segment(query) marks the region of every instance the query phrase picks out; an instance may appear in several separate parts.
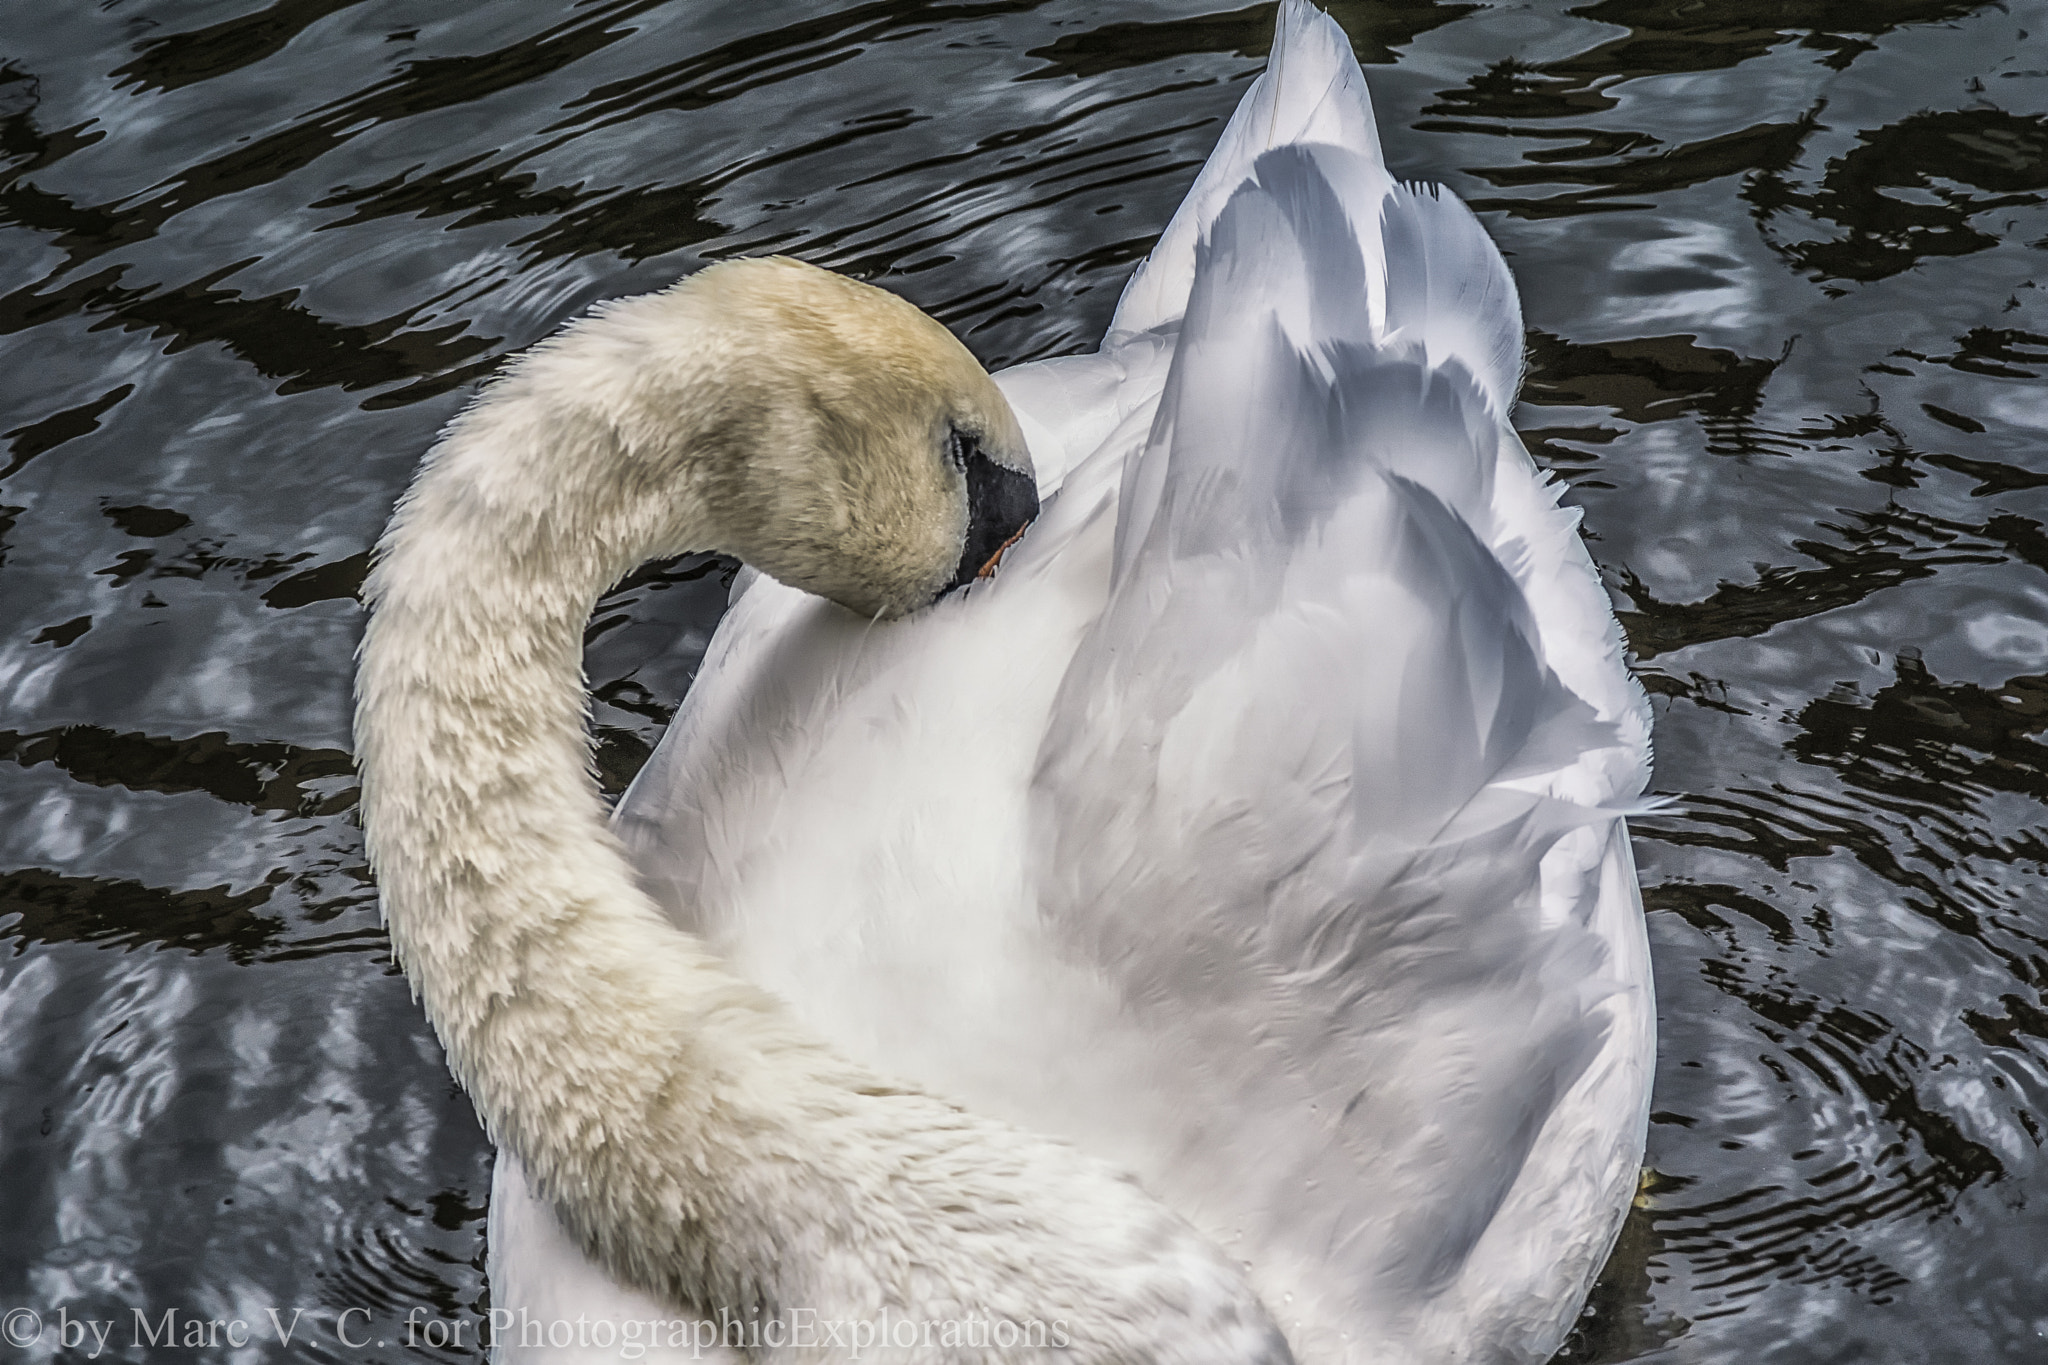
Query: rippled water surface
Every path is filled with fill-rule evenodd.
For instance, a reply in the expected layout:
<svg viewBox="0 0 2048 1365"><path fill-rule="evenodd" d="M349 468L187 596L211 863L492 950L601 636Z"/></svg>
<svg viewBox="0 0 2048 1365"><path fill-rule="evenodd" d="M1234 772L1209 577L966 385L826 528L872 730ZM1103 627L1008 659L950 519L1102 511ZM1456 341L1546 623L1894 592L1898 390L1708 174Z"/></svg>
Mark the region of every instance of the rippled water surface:
<svg viewBox="0 0 2048 1365"><path fill-rule="evenodd" d="M387 0L0 2L0 1034L0 1309L32 1305L53 1324L23 1361L57 1351L56 1314L122 1322L103 1358L132 1358L130 1314L305 1318L292 1358L468 1358L403 1339L407 1308L452 1318L479 1307L489 1151L387 953L355 828L346 705L365 552L419 453L495 362L598 299L659 286L713 258L778 250L885 283L938 314L993 365L1088 348L1265 54L1273 5L885 0L847 7L696 0L511 0L458 7ZM2048 1358L2048 994L2048 453L2048 5L1937 0L1595 0L1341 3L1399 175L1446 181L1478 207L1523 284L1532 364L1520 421L1538 458L1570 482L1659 712L1657 789L1680 799L1636 828L1660 990L1662 1045L1645 1193L1567 1359L1810 1362L2030 1361ZM685 562L647 571L609 595L588 633L603 769L615 789L643 759L687 684L724 598L719 564Z"/></svg>

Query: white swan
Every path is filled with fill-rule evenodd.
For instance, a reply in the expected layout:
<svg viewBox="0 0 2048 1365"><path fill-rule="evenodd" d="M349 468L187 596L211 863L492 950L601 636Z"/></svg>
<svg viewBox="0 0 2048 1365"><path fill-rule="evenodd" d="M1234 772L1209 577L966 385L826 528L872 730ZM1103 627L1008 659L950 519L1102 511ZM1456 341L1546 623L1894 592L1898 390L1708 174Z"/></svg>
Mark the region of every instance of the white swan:
<svg viewBox="0 0 2048 1365"><path fill-rule="evenodd" d="M1639 895L1620 818L1647 779L1647 714L1575 526L1506 424L1519 376L1520 315L1501 259L1455 198L1395 186L1383 167L1362 78L1340 30L1301 0L1285 0L1273 57L1122 303L1101 352L986 376L941 328L890 296L790 262L730 263L577 324L511 366L436 447L382 542L358 687L365 817L395 945L502 1152L491 1212L492 1294L506 1360L706 1359L687 1321L737 1322L749 1358L1013 1359L1188 1362L1541 1361L1561 1342L1633 1194L1645 1127L1653 1016ZM646 557L723 548L755 565L678 720L608 828L586 767L580 634L596 594ZM1026 517L1032 460L1045 508L993 580L942 598Z"/></svg>

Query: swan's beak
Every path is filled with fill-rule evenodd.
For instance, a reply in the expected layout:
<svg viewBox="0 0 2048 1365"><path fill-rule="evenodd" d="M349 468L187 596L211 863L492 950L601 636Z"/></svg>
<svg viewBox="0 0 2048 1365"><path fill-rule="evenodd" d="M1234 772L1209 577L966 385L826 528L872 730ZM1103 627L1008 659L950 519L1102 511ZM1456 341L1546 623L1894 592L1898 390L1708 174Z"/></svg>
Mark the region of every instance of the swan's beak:
<svg viewBox="0 0 2048 1365"><path fill-rule="evenodd" d="M969 507L969 521L960 562L947 591L992 574L1003 555L1040 511L1036 485L1031 475L997 463L978 450L970 451L964 464Z"/></svg>

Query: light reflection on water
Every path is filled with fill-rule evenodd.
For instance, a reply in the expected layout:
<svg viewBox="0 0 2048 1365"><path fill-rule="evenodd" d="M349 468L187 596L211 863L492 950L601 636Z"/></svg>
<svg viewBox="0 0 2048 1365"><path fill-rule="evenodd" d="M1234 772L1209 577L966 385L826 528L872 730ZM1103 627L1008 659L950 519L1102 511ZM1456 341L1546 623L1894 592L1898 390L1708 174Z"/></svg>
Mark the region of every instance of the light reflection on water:
<svg viewBox="0 0 2048 1365"><path fill-rule="evenodd" d="M1087 347L1263 56L1274 7L889 0L837 9L620 0L442 10L370 0L8 6L0 36L0 921L13 945L0 970L1 1300L126 1321L130 1308L258 1318L266 1305L455 1315L479 1307L488 1151L386 953L351 816L346 689L364 552L412 464L481 373L595 299L656 287L718 256L781 250L890 284L947 320L993 365ZM1479 208L1520 275L1531 334L1522 424L1538 457L1572 484L1659 712L1657 787L1682 799L1637 829L1661 993L1662 1046L1647 1185L1570 1360L2033 1360L2048 1326L2036 1191L2048 1093L2048 939L2040 911L2048 794L2048 389L2048 12L1958 0L1394 4L1336 5L1370 72L1396 173L1448 182ZM589 632L602 768L616 790L659 736L724 600L719 565L647 570L608 596Z"/></svg>

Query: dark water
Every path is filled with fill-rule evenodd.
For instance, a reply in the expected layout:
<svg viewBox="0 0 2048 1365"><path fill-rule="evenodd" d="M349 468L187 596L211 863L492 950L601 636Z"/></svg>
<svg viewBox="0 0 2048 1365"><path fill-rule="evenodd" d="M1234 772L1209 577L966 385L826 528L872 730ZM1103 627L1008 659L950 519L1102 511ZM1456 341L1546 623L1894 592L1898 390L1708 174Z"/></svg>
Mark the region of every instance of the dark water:
<svg viewBox="0 0 2048 1365"><path fill-rule="evenodd" d="M479 1308L489 1153L385 949L353 821L346 699L364 553L420 451L494 362L597 299L659 286L715 257L780 250L889 284L940 315L993 365L1088 347L1263 57L1274 8L1017 0L816 5L588 0L446 6L360 0L0 4L0 1041L0 1308L38 1309L45 1333L0 1361L50 1359L65 1319L115 1322L101 1359L466 1359L404 1338L407 1310L450 1321ZM1571 482L1659 711L1657 788L1683 800L1637 828L1661 995L1662 1046L1647 1187L1569 1359L1810 1362L2029 1361L2048 1358L2048 1069L2048 452L2048 6L1940 0L1620 0L1483 3L1338 3L1366 63L1397 173L1447 181L1479 207L1522 279L1533 362L1521 421L1539 458ZM723 597L717 564L649 571L609 597L589 633L603 764L616 785L636 767L687 684ZM134 1310L253 1322L251 1347L137 1348ZM305 1312L290 1349L277 1347L267 1309Z"/></svg>

